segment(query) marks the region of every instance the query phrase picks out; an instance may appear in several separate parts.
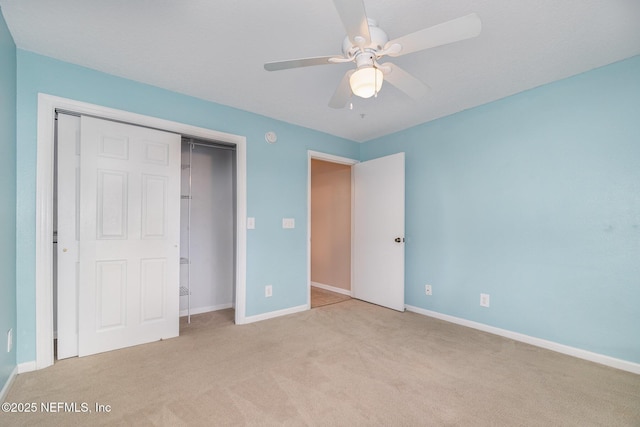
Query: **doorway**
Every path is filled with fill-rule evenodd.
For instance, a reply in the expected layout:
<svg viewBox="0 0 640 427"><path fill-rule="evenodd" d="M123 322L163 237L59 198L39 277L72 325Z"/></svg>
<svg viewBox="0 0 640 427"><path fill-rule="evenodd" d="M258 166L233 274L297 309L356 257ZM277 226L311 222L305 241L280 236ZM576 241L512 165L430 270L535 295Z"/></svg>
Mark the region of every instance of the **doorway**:
<svg viewBox="0 0 640 427"><path fill-rule="evenodd" d="M399 311L404 311L404 262L405 154L401 152L361 162L355 160L312 151L308 151L308 158L308 290L308 309L312 306L311 302L312 288L319 287L346 294L354 298ZM324 252L324 256L329 259L328 268L335 270L337 263L331 263L334 249L348 246L350 254L350 291L331 284L324 284L313 281L312 274L315 270L312 266L314 239L319 237L312 232L312 163L315 159L347 166L351 179L350 243L338 243ZM329 223L329 229L336 228L336 223ZM329 168L340 169L337 165Z"/></svg>
<svg viewBox="0 0 640 427"><path fill-rule="evenodd" d="M352 197L352 167L354 160L314 152L310 152L309 159L309 219L310 241L310 285L309 302L310 308L314 308L350 300L352 294L351 281Z"/></svg>

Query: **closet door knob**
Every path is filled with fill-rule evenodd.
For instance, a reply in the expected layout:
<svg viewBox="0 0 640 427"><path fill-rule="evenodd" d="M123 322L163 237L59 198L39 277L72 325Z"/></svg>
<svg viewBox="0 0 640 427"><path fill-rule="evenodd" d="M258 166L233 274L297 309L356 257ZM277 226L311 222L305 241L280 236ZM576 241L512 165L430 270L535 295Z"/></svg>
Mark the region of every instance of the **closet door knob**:
<svg viewBox="0 0 640 427"><path fill-rule="evenodd" d="M63 248L63 252L67 252L69 250L67 248Z"/></svg>

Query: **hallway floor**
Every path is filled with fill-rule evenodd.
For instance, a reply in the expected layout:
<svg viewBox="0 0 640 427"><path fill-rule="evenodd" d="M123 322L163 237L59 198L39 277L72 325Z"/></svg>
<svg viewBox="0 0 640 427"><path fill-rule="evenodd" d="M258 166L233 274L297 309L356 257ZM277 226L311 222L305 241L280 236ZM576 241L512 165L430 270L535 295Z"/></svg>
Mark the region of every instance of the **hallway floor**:
<svg viewBox="0 0 640 427"><path fill-rule="evenodd" d="M311 289L311 308L314 308L337 303L349 300L351 297L347 295L342 294L330 291L320 288L312 286Z"/></svg>

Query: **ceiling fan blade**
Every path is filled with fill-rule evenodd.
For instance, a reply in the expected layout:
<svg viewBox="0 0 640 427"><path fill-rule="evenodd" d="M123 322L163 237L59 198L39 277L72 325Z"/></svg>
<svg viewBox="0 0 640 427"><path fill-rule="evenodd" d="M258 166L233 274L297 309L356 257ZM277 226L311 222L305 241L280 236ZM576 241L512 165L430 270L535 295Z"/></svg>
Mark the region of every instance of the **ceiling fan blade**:
<svg viewBox="0 0 640 427"><path fill-rule="evenodd" d="M427 85L402 69L394 64L390 63L386 63L380 68L385 71L384 80L397 88L412 98L417 99L426 95L430 89Z"/></svg>
<svg viewBox="0 0 640 427"><path fill-rule="evenodd" d="M479 17L475 12L468 15L439 24L395 39L387 42L385 49L395 44L401 45L402 49L398 52L389 52L389 56L395 57L463 40L475 37L479 35L481 31L481 22Z"/></svg>
<svg viewBox="0 0 640 427"><path fill-rule="evenodd" d="M368 22L365 10L363 0L334 0L334 4L343 23L350 41L357 46L363 46L368 45L371 41Z"/></svg>
<svg viewBox="0 0 640 427"><path fill-rule="evenodd" d="M342 108L346 105L350 98L352 94L349 82L350 77L356 70L349 70L344 76L341 81L333 95L329 103L329 107L338 109Z"/></svg>
<svg viewBox="0 0 640 427"><path fill-rule="evenodd" d="M268 71L275 71L293 68L312 66L321 65L325 65L333 63L329 60L336 57L335 55L333 56L314 57L308 58L302 58L298 59L281 61L266 63L264 65L264 69Z"/></svg>

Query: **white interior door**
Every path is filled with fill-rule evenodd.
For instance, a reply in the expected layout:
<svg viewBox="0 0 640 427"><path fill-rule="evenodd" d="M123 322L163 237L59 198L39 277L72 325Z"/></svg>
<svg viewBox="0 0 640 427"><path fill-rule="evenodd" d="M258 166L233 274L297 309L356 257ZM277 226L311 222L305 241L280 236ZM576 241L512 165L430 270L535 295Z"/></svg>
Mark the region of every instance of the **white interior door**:
<svg viewBox="0 0 640 427"><path fill-rule="evenodd" d="M79 314L79 356L87 355L177 336L179 329L180 153L181 135L82 116L81 120L80 203Z"/></svg>
<svg viewBox="0 0 640 427"><path fill-rule="evenodd" d="M353 264L353 294L355 298L404 312L404 228L405 186L404 153L395 154L353 165L354 189Z"/></svg>
<svg viewBox="0 0 640 427"><path fill-rule="evenodd" d="M79 238L78 215L79 176L80 168L80 117L63 114L58 114L57 143L57 176L58 187L57 192L57 234L58 238L57 255L57 358L62 359L78 355L78 290L77 286L79 259L78 242Z"/></svg>

